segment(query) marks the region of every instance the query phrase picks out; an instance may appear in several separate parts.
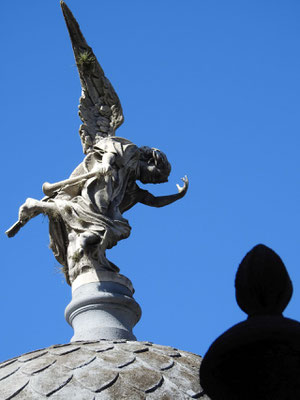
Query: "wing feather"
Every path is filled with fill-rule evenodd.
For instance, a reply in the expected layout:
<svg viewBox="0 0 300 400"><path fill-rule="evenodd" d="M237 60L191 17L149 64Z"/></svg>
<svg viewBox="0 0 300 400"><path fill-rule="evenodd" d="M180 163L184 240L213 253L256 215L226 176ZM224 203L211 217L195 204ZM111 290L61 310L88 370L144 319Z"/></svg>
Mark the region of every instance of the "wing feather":
<svg viewBox="0 0 300 400"><path fill-rule="evenodd" d="M80 127L79 132L81 139L84 153L88 153L96 142L103 137L111 136L115 136L115 130L123 123L124 118L119 98L110 82L106 77L103 70L95 56L92 49L87 43L74 16L65 3L61 0L61 5L63 13L69 33L72 45L76 63L79 73L82 90L79 107L79 115L83 123Z"/></svg>

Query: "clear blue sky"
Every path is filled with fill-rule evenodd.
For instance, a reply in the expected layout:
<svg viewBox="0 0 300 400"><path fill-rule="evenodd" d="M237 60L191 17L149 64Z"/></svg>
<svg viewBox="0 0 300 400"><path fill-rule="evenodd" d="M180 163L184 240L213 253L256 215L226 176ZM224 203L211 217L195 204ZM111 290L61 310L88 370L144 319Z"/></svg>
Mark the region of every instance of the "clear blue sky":
<svg viewBox="0 0 300 400"><path fill-rule="evenodd" d="M136 290L135 297L142 307L143 315L135 330L138 339L169 345L203 355L211 342L226 329L245 318L235 302L233 282L237 267L245 253L258 243L265 243L283 258L294 284L294 295L285 315L295 319L300 318L300 181L299 177L300 127L300 5L299 1L253 0L173 0L129 1L69 0L68 4L78 20L84 34L118 93L123 106L126 121L117 133L139 145L148 145L165 150L172 165L170 183L147 187L156 195L173 193L181 177L187 174L190 180L190 190L184 199L163 209L154 209L139 205L126 214L133 228L131 237L110 251L108 255L132 281ZM1 3L1 64L2 164L1 273L0 287L1 331L0 361L51 344L68 342L73 333L63 317L65 307L70 300L70 289L58 272L58 265L48 247L48 220L39 217L32 221L13 239L7 239L3 232L16 220L18 208L27 197L42 198L41 186L44 181L54 182L66 178L83 157L78 131L80 121L77 114L80 85L68 35L58 1L16 0Z"/></svg>

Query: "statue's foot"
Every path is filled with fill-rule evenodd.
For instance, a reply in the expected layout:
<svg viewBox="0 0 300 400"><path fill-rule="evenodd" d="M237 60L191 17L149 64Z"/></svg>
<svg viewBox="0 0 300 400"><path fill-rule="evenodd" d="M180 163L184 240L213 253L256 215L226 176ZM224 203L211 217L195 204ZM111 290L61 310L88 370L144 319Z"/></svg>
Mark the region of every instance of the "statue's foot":
<svg viewBox="0 0 300 400"><path fill-rule="evenodd" d="M39 201L35 199L29 198L28 198L24 204L20 207L19 212L19 221L26 221L32 218L41 212L39 209Z"/></svg>
<svg viewBox="0 0 300 400"><path fill-rule="evenodd" d="M100 239L98 236L91 232L86 232L82 233L76 237L75 235L71 234L69 236L69 241L70 241L74 240L75 242L76 254L79 259L83 257L86 251L87 253L90 249L91 251L90 246L93 246L99 244Z"/></svg>
<svg viewBox="0 0 300 400"><path fill-rule="evenodd" d="M85 232L79 235L79 247L83 249L85 249L89 246L99 244L100 240L99 236L91 232Z"/></svg>

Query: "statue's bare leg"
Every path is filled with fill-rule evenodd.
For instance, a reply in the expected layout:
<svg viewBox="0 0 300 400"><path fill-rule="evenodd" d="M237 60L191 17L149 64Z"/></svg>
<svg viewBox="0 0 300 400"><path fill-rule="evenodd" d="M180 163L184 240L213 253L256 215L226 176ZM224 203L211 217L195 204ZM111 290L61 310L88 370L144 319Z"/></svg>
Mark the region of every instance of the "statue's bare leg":
<svg viewBox="0 0 300 400"><path fill-rule="evenodd" d="M19 217L18 221L9 228L6 232L7 236L11 237L15 236L24 225L31 219L41 213L44 213L48 215L57 215L58 211L54 203L49 203L30 198L28 198L24 204L19 208Z"/></svg>
<svg viewBox="0 0 300 400"><path fill-rule="evenodd" d="M32 198L28 198L24 204L20 207L19 212L19 221L23 222L27 222L28 221L32 218L42 213L45 214L49 215L49 216L54 214L57 213L57 208L55 204L50 202L49 203L38 200Z"/></svg>

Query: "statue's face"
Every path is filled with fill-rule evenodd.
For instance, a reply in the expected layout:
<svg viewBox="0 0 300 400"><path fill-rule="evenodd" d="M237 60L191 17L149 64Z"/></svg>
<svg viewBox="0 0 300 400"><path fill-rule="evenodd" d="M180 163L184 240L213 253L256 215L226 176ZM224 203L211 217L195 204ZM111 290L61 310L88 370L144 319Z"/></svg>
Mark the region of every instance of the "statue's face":
<svg viewBox="0 0 300 400"><path fill-rule="evenodd" d="M168 181L168 177L170 173L171 167L169 163L165 154L159 150L154 148L144 146L140 148L140 176L139 178L142 183L162 183Z"/></svg>

